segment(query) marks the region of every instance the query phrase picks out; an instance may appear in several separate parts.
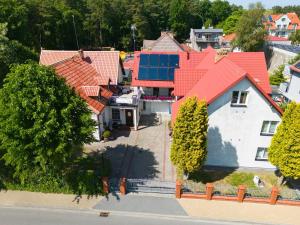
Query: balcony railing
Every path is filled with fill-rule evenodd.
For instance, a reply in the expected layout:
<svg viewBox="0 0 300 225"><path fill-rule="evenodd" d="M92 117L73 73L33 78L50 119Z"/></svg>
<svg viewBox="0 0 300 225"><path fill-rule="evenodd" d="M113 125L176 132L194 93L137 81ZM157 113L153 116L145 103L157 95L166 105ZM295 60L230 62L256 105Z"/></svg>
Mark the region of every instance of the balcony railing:
<svg viewBox="0 0 300 225"><path fill-rule="evenodd" d="M120 104L133 105L137 105L138 103L138 96L136 95L127 96L129 95L124 96L122 95L120 96L112 96L110 99L110 104L114 105L115 104Z"/></svg>
<svg viewBox="0 0 300 225"><path fill-rule="evenodd" d="M171 96L149 96L145 95L141 97L143 98L142 99L145 101L171 101L175 100L175 98Z"/></svg>
<svg viewBox="0 0 300 225"><path fill-rule="evenodd" d="M197 37L196 40L198 42L219 42L219 38L201 38Z"/></svg>

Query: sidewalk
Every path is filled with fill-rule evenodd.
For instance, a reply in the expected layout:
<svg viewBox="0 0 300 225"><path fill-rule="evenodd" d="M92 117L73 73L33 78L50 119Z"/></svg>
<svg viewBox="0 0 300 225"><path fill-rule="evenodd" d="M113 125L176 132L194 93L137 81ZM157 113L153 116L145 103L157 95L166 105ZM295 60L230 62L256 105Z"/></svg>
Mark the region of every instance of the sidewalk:
<svg viewBox="0 0 300 225"><path fill-rule="evenodd" d="M213 200L213 201L198 199L178 199L179 203L185 210L189 216L205 219L237 221L260 223L269 224L273 224L300 225L300 207L294 206L272 205L265 204L247 203L241 203L225 201L221 201Z"/></svg>
<svg viewBox="0 0 300 225"><path fill-rule="evenodd" d="M84 195L80 198L78 204L75 198L77 196L70 194L59 194L31 192L21 191L0 191L0 205L13 206L25 206L46 207L57 208L80 209L92 209L94 205L96 205L103 197L101 196L88 198L88 196Z"/></svg>

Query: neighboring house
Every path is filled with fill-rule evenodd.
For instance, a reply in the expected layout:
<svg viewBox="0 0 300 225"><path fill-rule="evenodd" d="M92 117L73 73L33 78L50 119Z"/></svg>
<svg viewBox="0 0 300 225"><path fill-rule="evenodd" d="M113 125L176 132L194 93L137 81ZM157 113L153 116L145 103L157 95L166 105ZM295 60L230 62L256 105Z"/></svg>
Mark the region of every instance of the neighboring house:
<svg viewBox="0 0 300 225"><path fill-rule="evenodd" d="M233 34L223 35L224 36L220 37L221 47L222 48L228 49L233 52L241 52L241 49L238 47L234 46L234 42L236 38L236 34L235 33L231 33Z"/></svg>
<svg viewBox="0 0 300 225"><path fill-rule="evenodd" d="M221 42L221 38L223 34L223 30L221 29L215 29L212 27L205 29L205 27L201 28L203 29L191 29L190 33L190 37L188 41L191 48L197 51L201 51L201 50L206 48L209 46L210 46L217 49L218 48L220 48Z"/></svg>
<svg viewBox="0 0 300 225"><path fill-rule="evenodd" d="M281 14L276 14L267 16L264 18L265 22L264 23L269 35L274 36L276 36L288 38L290 34L300 29L300 21L298 16L296 13L292 12L293 13Z"/></svg>
<svg viewBox="0 0 300 225"><path fill-rule="evenodd" d="M107 127L111 128L115 125L126 125L136 130L137 130L140 113L139 102L139 93L134 92L130 87L119 85L123 80L124 75L124 71L121 60L120 60L118 51L70 51L48 50L42 50L40 57L40 64L48 66L65 66L63 70L56 70L58 74L63 77L71 77L71 81L77 80L76 84L70 83L66 78L66 82L71 86L75 88L82 98L86 101L93 113L93 118L98 124L97 134L95 132L95 136L99 140L104 129ZM68 73L64 75L64 70ZM81 93L87 93L84 95Z"/></svg>
<svg viewBox="0 0 300 225"><path fill-rule="evenodd" d="M169 52L185 51L185 47L180 44L179 44L175 38L173 33L168 31L164 31L166 32L161 32L161 36L156 40L144 40L142 50L147 51L145 50L152 51L156 51L160 52L164 51Z"/></svg>
<svg viewBox="0 0 300 225"><path fill-rule="evenodd" d="M281 45L291 45L291 41L289 40L288 39L288 38L276 36L268 35L266 39L267 44L272 45L276 44Z"/></svg>
<svg viewBox="0 0 300 225"><path fill-rule="evenodd" d="M279 89L286 99L288 101L293 101L300 102L300 61L299 61L294 64L290 66L290 75L288 81L281 84L280 85Z"/></svg>

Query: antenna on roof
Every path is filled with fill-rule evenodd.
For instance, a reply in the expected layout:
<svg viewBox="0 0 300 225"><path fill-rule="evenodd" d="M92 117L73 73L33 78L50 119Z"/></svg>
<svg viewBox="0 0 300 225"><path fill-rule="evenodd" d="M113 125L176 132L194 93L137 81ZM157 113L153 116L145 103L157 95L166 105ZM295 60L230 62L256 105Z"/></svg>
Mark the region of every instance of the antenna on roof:
<svg viewBox="0 0 300 225"><path fill-rule="evenodd" d="M75 24L74 15L72 15L73 21L73 25L76 39L77 47L79 51L79 47L78 40L77 33Z"/></svg>

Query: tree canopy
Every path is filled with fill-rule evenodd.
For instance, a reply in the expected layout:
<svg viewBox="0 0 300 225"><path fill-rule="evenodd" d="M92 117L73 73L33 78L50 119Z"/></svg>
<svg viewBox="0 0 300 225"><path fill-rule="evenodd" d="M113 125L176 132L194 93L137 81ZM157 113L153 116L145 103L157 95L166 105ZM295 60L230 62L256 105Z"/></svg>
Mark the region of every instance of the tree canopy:
<svg viewBox="0 0 300 225"><path fill-rule="evenodd" d="M25 64L13 66L6 78L3 87L0 91L0 153L6 164L14 168L15 176L25 179L35 171L60 172L66 163L70 161L76 152L74 146L80 145L84 143L90 143L93 139L93 132L95 128L94 122L91 118L91 113L86 104L76 93L65 84L64 80L58 78L53 70L32 62Z"/></svg>
<svg viewBox="0 0 300 225"><path fill-rule="evenodd" d="M278 167L284 177L292 178L296 179L300 178L300 104L296 104L295 102L291 102L287 107L282 118L282 122L278 127L275 134L272 139L271 145L269 149L269 161L274 165Z"/></svg>
<svg viewBox="0 0 300 225"><path fill-rule="evenodd" d="M263 24L262 20L264 12L264 9L261 4L257 3L256 5L251 5L250 9L248 11L244 11L237 25L236 30L236 34L237 36L236 41L236 45L242 49L244 51L251 51L249 52L257 51L261 51L263 47L266 34L266 31Z"/></svg>
<svg viewBox="0 0 300 225"><path fill-rule="evenodd" d="M284 77L283 73L285 66L286 65L281 65L275 70L274 70L269 78L270 79L270 83L271 85L275 85L279 86L280 84L281 83L286 81L285 77Z"/></svg>
<svg viewBox="0 0 300 225"><path fill-rule="evenodd" d="M171 149L171 161L181 170L186 173L190 173L200 169L203 165L206 158L207 152L207 139L208 119L207 106L205 101L199 101L196 97L192 97L187 99L180 107L176 120L174 124L173 133L173 139Z"/></svg>
<svg viewBox="0 0 300 225"><path fill-rule="evenodd" d="M22 1L14 0L0 0L1 9L0 12L0 23L8 23L8 33L7 37L11 40L16 40L32 49L39 51L41 47L48 49L77 49L76 37L74 30L75 25L80 49L81 48L99 49L101 47L114 47L120 50L132 50L132 38L131 25L135 24L137 28L136 33L137 46L141 47L143 39L155 39L159 37L161 31L171 30L176 34L179 41L186 40L189 36L189 32L190 28L201 28L205 21L209 19L212 20L212 27L223 21L233 12L239 10L240 8L225 1L218 0L214 1L210 0L173 0L169 1L161 0L146 0L142 1L124 0L104 0L100 1L88 0L45 0L41 1L37 0L26 0ZM73 15L74 19L75 24L73 24Z"/></svg>
<svg viewBox="0 0 300 225"><path fill-rule="evenodd" d="M289 39L292 43L292 44L296 45L300 44L300 30L296 30L298 31L292 33L289 37Z"/></svg>
<svg viewBox="0 0 300 225"><path fill-rule="evenodd" d="M0 24L0 88L2 85L3 80L8 72L11 65L15 64L19 64L23 63L27 60L31 59L32 60L36 60L36 62L38 58L37 54L27 47L23 45L17 41L13 40L9 40L6 36L8 31L7 28L7 24L5 23Z"/></svg>

